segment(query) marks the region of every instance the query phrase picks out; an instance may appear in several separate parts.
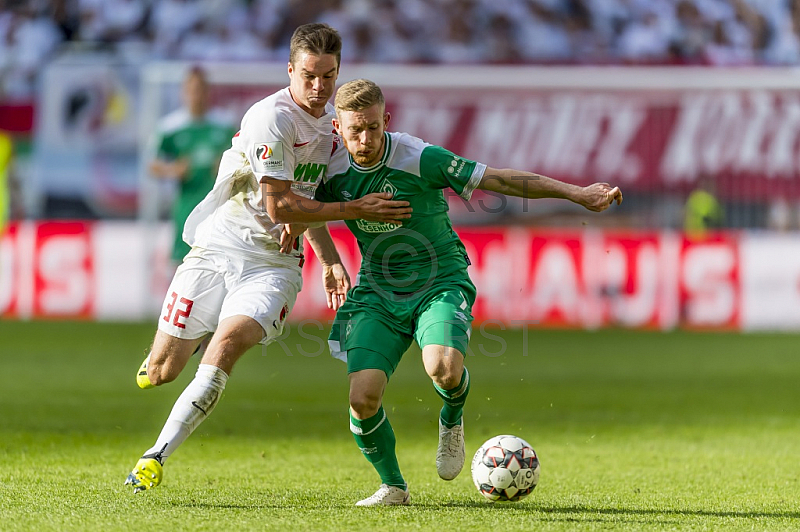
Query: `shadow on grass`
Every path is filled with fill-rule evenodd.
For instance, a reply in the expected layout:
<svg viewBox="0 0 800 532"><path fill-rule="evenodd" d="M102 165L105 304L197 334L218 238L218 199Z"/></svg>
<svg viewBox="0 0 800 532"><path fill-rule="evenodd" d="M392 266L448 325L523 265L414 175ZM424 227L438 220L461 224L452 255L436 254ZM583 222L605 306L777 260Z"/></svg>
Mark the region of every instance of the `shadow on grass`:
<svg viewBox="0 0 800 532"><path fill-rule="evenodd" d="M720 511L697 509L643 509L621 508L596 508L583 506L549 507L529 506L530 509L546 513L559 514L582 514L580 513L611 515L631 515L635 516L652 515L659 515L679 517L707 517L740 518L744 519L757 518L800 519L800 512L794 511L776 512L754 511Z"/></svg>
<svg viewBox="0 0 800 532"><path fill-rule="evenodd" d="M629 517L632 522L653 522L649 519L642 520L643 517L685 518L689 517L732 518L749 519L756 518L779 519L800 519L800 512L794 511L777 512L755 511L720 511L697 509L651 509L629 508L601 508L585 506L542 506L535 504L493 503L480 501L453 501L445 503L413 502L409 507L398 507L398 510L441 510L451 508L510 512L516 514L526 514L539 513L550 514L554 520L575 521L606 521L601 516ZM303 501L284 501L277 503L261 503L249 504L172 501L171 506L211 509L239 509L243 510L274 509L309 509L308 500ZM321 510L337 508L349 510L353 508L353 503L349 501L340 503L334 502L316 508ZM659 523L666 524L670 522L662 519ZM597 516L592 520L591 515Z"/></svg>
<svg viewBox="0 0 800 532"><path fill-rule="evenodd" d="M472 508L489 507L500 510L526 513L541 512L548 514L562 514L566 515L579 514L588 514L629 516L652 516L661 515L671 517L706 517L739 518L745 519L756 518L800 519L800 512L792 511L767 512L763 511L720 511L697 509L651 509L629 508L601 508L585 506L541 506L536 504L492 503L485 503L481 501L459 501L440 505L436 504L414 504L418 506L432 508L451 507Z"/></svg>

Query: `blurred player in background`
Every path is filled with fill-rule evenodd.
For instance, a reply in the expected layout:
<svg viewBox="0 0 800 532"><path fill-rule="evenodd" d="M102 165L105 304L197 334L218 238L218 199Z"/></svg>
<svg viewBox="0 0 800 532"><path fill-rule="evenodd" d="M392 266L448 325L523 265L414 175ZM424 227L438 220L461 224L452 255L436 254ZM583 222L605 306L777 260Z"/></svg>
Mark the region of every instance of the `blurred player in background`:
<svg viewBox="0 0 800 532"><path fill-rule="evenodd" d="M702 175L697 186L688 196L684 209L684 230L689 238L705 238L709 232L724 227L725 215L724 209L715 194L715 183L712 175Z"/></svg>
<svg viewBox="0 0 800 532"><path fill-rule="evenodd" d="M13 154L13 142L10 135L0 129L0 238L5 232L10 215L11 207L11 170Z"/></svg>
<svg viewBox="0 0 800 532"><path fill-rule="evenodd" d="M209 89L206 74L200 67L192 67L188 73L181 88L184 106L163 118L155 142L156 157L149 166L152 175L157 178L177 181L177 190L172 212L175 231L171 258L176 267L190 250L190 246L183 241L182 234L185 222L191 212L213 187L221 155L230 145L231 139L236 132L235 128L209 109Z"/></svg>
<svg viewBox="0 0 800 532"><path fill-rule="evenodd" d="M247 111L231 148L224 152L215 186L192 212L184 225L183 238L192 248L176 272L166 296L152 349L137 375L137 384L144 389L175 380L205 335L214 332L194 378L176 402L155 444L145 452L125 481L138 492L161 484L164 462L216 406L236 360L257 343L266 344L279 337L302 284L302 244L298 237L312 224L306 235L323 266L323 279L330 307L336 309L343 301L350 283L324 221L359 217L381 223L400 222L411 215L407 202L390 200L390 194L371 194L350 202L322 204L313 199L315 188L326 174L331 155L336 148L331 123L333 108L328 102L333 93L341 56L341 39L336 30L324 24L308 24L297 28L290 41L289 86L257 103Z"/></svg>
<svg viewBox="0 0 800 532"><path fill-rule="evenodd" d="M384 390L405 351L415 339L422 350L423 364L443 402L439 417L439 442L435 461L440 478L451 481L462 471L465 455L462 411L470 389L470 376L463 363L470 334L476 290L467 273L469 262L463 245L452 227L442 189L449 187L467 200L476 188L496 193L527 198L564 198L597 213L622 200L622 191L603 182L581 187L519 170L489 168L404 133L385 132L390 119L380 87L366 79L345 83L336 93L334 126L343 139L346 149L333 155L329 175L317 189L316 196L320 201L341 201L381 191L393 193L393 198L409 200L414 215L404 225L358 220L345 222L357 239L363 259L357 282L338 312L328 341L333 355L346 361L350 385L350 428L360 449L379 474L382 484L375 494L358 502L357 506L408 504L410 496L396 459L394 434L382 404Z"/></svg>

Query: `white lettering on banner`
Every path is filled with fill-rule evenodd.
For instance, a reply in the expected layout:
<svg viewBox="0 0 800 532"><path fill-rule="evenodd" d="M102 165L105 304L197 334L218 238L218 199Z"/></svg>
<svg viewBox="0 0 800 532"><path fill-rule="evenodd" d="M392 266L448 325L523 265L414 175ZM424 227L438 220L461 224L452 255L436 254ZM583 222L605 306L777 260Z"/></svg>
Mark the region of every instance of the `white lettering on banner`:
<svg viewBox="0 0 800 532"><path fill-rule="evenodd" d="M18 274L17 283L14 288L15 294L15 301L13 312L19 318L28 319L35 316L35 282L37 233L38 223L25 221L17 224L14 244L17 263L14 268Z"/></svg>
<svg viewBox="0 0 800 532"><path fill-rule="evenodd" d="M767 177L785 176L794 174L800 166L800 162L795 158L795 148L800 132L800 101L796 94L783 96L783 107L774 130L772 141L768 146L763 169Z"/></svg>
<svg viewBox="0 0 800 532"><path fill-rule="evenodd" d="M469 132L463 152L465 156L494 166L527 169L547 174L579 176L593 175L598 180L613 178L620 182L632 182L640 176L643 165L637 154L628 152L629 145L642 125L646 114L640 103L605 94L581 95L569 94L535 98L507 100L483 99L478 102L475 120Z"/></svg>
<svg viewBox="0 0 800 532"><path fill-rule="evenodd" d="M752 115L750 119L741 130L741 148L739 152L732 154L731 162L738 160L741 165L741 169L749 173L755 173L761 171L766 161L764 160L762 143L772 135L772 129L776 123L775 108L772 95L763 91L751 92Z"/></svg>
<svg viewBox="0 0 800 532"><path fill-rule="evenodd" d="M91 254L85 235L59 235L46 238L40 246L38 267L39 277L42 287L39 293L39 307L44 315L60 315L79 314L91 304L91 273L85 265Z"/></svg>
<svg viewBox="0 0 800 532"><path fill-rule="evenodd" d="M511 227L504 230L505 236L504 240L505 248L498 247L490 247L485 251L505 251L502 255L494 257L485 255L486 264L491 268L492 281L500 288L496 293L498 297L494 302L493 306L501 319L510 320L523 316L534 321L538 320L530 310L530 300L533 290L528 281L531 277L535 257L531 254L532 235L527 229L516 227ZM496 316L487 313L489 319Z"/></svg>
<svg viewBox="0 0 800 532"><path fill-rule="evenodd" d="M654 323L658 313L658 304L659 256L656 244L643 243L634 250L633 271L629 271L625 257L618 257L619 253L625 251L616 246L615 258L609 252L609 259L616 260L616 264L607 264L607 271L617 271L621 273L617 280L623 282L616 285L610 295L611 302L612 323L618 323L627 327L640 327ZM628 279L633 279L633 286L631 292L626 294L625 285Z"/></svg>
<svg viewBox="0 0 800 532"><path fill-rule="evenodd" d="M583 274L583 284L585 288L579 309L580 315L579 319L582 325L590 329L595 329L600 327L605 323L607 310L606 295L609 289L608 276L616 271L609 268L609 248L602 232L594 229L588 229L582 232L582 248L580 268Z"/></svg>
<svg viewBox="0 0 800 532"><path fill-rule="evenodd" d="M705 108L705 115L699 131L698 142L700 167L701 171L715 174L726 168L733 167L738 153L742 147L743 132L749 121L745 113L738 93L724 92L707 101Z"/></svg>
<svg viewBox="0 0 800 532"><path fill-rule="evenodd" d="M643 170L643 164L639 156L628 152L628 146L639 131L646 117L643 107L631 105L619 105L615 102L609 115L608 128L604 136L600 139L595 160L595 174L598 180L612 180L619 183L627 183L635 181L641 174Z"/></svg>
<svg viewBox="0 0 800 532"><path fill-rule="evenodd" d="M759 91L739 92L704 91L686 94L681 98L678 117L661 160L660 172L665 183L691 182L703 174L717 174L727 171L735 173L765 174L769 177L792 178L800 168L800 162L794 156L794 147L800 132L800 112L796 96Z"/></svg>
<svg viewBox="0 0 800 532"><path fill-rule="evenodd" d="M735 280L733 276L736 263L736 257L732 248L726 244L693 245L685 251L683 265L683 279L687 297L685 304L685 318L689 324L701 326L721 326L730 325L736 314L737 304Z"/></svg>
<svg viewBox="0 0 800 532"><path fill-rule="evenodd" d="M520 302L524 300L523 294L527 289L524 285L524 279L528 278L530 255L529 248L523 244L521 249L515 249L520 243L515 237L515 231L511 229L494 232L488 242L484 242L482 249L479 253L477 245L478 238L462 238L468 255L473 263L469 269L469 274L476 286L483 286L482 290L478 291L473 311L479 310L483 315L501 320L507 320L524 314Z"/></svg>
<svg viewBox="0 0 800 532"><path fill-rule="evenodd" d="M667 182L691 181L697 178L697 158L694 153L695 146L698 141L698 129L703 118L702 114L710 97L706 92L699 95L688 95L682 98L677 123L672 132L669 143L662 158L661 172Z"/></svg>
<svg viewBox="0 0 800 532"><path fill-rule="evenodd" d="M17 277L17 262L12 239L8 235L3 235L0 239L0 316L9 313L13 304L15 297L15 288L18 284Z"/></svg>
<svg viewBox="0 0 800 532"><path fill-rule="evenodd" d="M580 292L579 273L572 253L568 247L561 242L551 242L544 245L539 252L533 276L532 293L532 300L533 306L530 310L530 314L533 319L543 322L549 318L555 313L561 316L568 323L576 324L578 316L578 304L580 300Z"/></svg>
<svg viewBox="0 0 800 532"><path fill-rule="evenodd" d="M680 300L679 293L681 253L683 240L681 234L670 231L664 231L659 234L658 242L659 250L659 267L658 304L659 314L658 325L663 330L669 330L679 326L681 317L680 312Z"/></svg>

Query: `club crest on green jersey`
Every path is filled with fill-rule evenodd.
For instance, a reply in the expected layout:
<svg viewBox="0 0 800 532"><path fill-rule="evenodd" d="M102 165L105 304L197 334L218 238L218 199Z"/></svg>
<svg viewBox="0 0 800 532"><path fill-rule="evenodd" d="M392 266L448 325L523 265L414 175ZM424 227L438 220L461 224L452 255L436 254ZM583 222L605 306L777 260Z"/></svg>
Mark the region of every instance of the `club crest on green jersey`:
<svg viewBox="0 0 800 532"><path fill-rule="evenodd" d="M364 232L369 233L380 233L393 231L402 226L390 223L366 221L362 219L357 219L356 222L357 227ZM390 193L394 198L399 190L390 182L386 179L380 189L380 192Z"/></svg>

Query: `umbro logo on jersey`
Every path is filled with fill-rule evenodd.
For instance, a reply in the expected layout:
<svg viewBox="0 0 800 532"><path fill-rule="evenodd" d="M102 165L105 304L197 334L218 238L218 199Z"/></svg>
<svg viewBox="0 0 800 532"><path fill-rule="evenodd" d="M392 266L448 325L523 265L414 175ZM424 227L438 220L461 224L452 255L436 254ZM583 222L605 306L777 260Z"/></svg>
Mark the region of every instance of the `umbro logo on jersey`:
<svg viewBox="0 0 800 532"><path fill-rule="evenodd" d="M298 143L294 143L293 147L296 148L298 148L306 145L309 144L310 141L305 141L307 142Z"/></svg>

